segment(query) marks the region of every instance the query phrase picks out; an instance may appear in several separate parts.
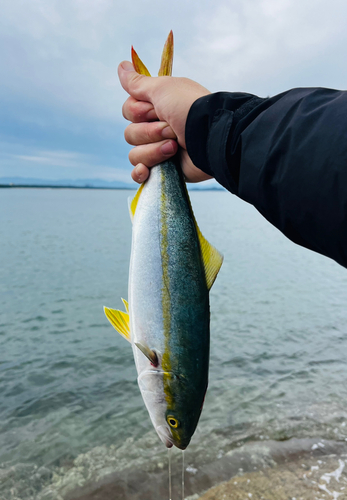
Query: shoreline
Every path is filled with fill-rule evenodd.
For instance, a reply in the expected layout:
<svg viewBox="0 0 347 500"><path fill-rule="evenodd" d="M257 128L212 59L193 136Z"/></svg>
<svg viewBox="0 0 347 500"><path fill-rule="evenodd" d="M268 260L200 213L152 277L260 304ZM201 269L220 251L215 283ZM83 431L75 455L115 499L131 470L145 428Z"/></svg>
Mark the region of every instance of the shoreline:
<svg viewBox="0 0 347 500"><path fill-rule="evenodd" d="M77 189L82 190L80 189L87 190L91 189L94 190L136 190L136 186L132 187L120 187L86 186L62 185L8 185L0 184L0 189L13 189L17 188L22 189L30 188L39 189Z"/></svg>
<svg viewBox="0 0 347 500"><path fill-rule="evenodd" d="M91 186L61 185L39 184L35 185L17 184L0 184L0 189L16 189L14 188L23 189L31 188L34 189L66 189L89 190L120 190L135 191L138 187L137 185L131 186L109 187L107 186ZM192 184L186 184L190 187L187 190L197 192L222 192L226 190L223 188L216 187L198 188L192 187L191 188Z"/></svg>
<svg viewBox="0 0 347 500"><path fill-rule="evenodd" d="M191 500L229 500L244 500L248 498L255 500L285 500L293 498L312 500L319 493L328 494L325 498L347 498L347 441L331 441L318 438L306 439L293 438L286 441L271 441L251 442L230 451L214 462L205 464L198 469L188 468L185 473L185 498ZM113 497L119 500L161 500L168 497L168 473L166 467L149 473L137 470L124 470L105 477L98 483L90 484L75 490L64 496L64 500L108 500ZM172 477L173 490L172 499L181 498L181 471L176 471ZM337 471L340 467L341 471L339 478ZM326 493L327 488L334 496ZM346 487L345 491L340 489Z"/></svg>

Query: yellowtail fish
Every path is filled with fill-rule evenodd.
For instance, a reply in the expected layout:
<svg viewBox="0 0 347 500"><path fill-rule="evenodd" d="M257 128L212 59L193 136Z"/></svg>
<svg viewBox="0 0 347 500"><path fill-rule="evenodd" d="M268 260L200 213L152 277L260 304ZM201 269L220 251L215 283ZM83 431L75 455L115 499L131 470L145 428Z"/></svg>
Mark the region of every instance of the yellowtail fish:
<svg viewBox="0 0 347 500"><path fill-rule="evenodd" d="M187 447L198 423L208 383L210 313L209 308L209 292L222 263L222 256L202 235L195 220L181 168L176 161L168 161L151 168L149 179L142 184L130 205L130 213L133 225L128 297L129 304L122 298L126 311L104 308L106 316L117 331L131 343L137 371L140 390L154 427L163 443L169 448L174 445L182 450ZM159 75L171 76L173 52L173 36L171 32L165 45ZM132 48L133 64L137 72L150 76L148 70Z"/></svg>

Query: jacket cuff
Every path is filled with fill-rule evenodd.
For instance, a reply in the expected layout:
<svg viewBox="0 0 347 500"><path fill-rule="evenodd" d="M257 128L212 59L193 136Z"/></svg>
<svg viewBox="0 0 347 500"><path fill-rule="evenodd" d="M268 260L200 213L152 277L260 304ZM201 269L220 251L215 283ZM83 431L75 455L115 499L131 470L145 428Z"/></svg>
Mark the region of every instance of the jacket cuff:
<svg viewBox="0 0 347 500"><path fill-rule="evenodd" d="M185 135L187 151L195 166L214 178L227 189L236 194L238 190L239 166L239 157L237 143L233 134L238 123L251 111L264 100L251 94L219 92L199 98L191 107L187 118Z"/></svg>

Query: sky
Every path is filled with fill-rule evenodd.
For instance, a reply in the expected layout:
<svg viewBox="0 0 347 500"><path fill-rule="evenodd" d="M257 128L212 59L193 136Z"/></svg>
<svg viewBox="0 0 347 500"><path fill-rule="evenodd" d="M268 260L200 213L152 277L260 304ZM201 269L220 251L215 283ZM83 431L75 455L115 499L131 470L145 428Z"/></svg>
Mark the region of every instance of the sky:
<svg viewBox="0 0 347 500"><path fill-rule="evenodd" d="M49 179L98 179L129 182L131 166L128 160L129 147L122 136L126 124L120 108L127 96L118 81L117 66L123 59L129 59L132 44L153 75L159 68L161 51L169 31L173 29L175 40L174 75L194 79L212 91L235 91L248 92L264 97L274 95L294 87L318 86L345 89L347 84L347 3L343 0L242 0L202 0L196 1L180 0L2 0L0 22L0 177L19 177Z"/></svg>

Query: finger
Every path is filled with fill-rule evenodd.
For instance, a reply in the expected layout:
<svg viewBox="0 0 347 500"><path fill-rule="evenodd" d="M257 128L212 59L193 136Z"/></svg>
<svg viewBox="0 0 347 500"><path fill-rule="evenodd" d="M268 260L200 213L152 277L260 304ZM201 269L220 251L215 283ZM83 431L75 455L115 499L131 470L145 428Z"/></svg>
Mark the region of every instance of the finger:
<svg viewBox="0 0 347 500"><path fill-rule="evenodd" d="M123 105L122 110L123 116L128 120L135 123L149 121L153 121L158 119L158 118L151 103L144 101L139 101L130 96Z"/></svg>
<svg viewBox="0 0 347 500"><path fill-rule="evenodd" d="M149 174L149 168L144 165L145 164L139 163L133 170L131 174L132 179L136 182L138 183L142 183L143 182L148 178Z"/></svg>
<svg viewBox="0 0 347 500"><path fill-rule="evenodd" d="M134 69L133 65L128 61L123 61L118 67L118 74L122 87L131 95L137 99L143 101L151 101L151 96L154 89L156 85L157 78L154 78L138 74Z"/></svg>
<svg viewBox="0 0 347 500"><path fill-rule="evenodd" d="M171 128L166 122L157 122L132 123L126 128L124 133L125 139L129 144L136 146L146 144L155 143L163 140L164 139L176 139L176 135Z"/></svg>
<svg viewBox="0 0 347 500"><path fill-rule="evenodd" d="M176 141L172 140L167 140L156 143L141 145L137 146L130 151L129 155L129 159L131 163L135 166L142 163L148 167L150 167L160 163L170 158L176 153L178 149L178 145Z"/></svg>

